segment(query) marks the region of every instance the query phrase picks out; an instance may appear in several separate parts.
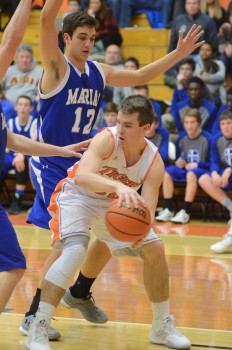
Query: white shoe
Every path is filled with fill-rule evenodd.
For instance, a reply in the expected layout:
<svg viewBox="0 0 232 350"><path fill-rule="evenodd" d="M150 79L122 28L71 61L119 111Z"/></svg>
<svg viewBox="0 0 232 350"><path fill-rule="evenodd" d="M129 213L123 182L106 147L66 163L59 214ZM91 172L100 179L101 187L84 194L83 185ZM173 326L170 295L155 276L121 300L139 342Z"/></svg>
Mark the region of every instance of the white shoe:
<svg viewBox="0 0 232 350"><path fill-rule="evenodd" d="M232 235L231 233L224 236L226 237L221 241L212 245L210 248L213 252L220 254L225 253L232 253Z"/></svg>
<svg viewBox="0 0 232 350"><path fill-rule="evenodd" d="M190 218L190 215L186 213L187 212L183 209L181 209L171 220L171 222L184 224L189 222Z"/></svg>
<svg viewBox="0 0 232 350"><path fill-rule="evenodd" d="M158 215L159 216L157 216L154 218L158 221L166 222L169 221L173 218L174 214L173 212L169 211L168 207L167 209L166 207L165 209L161 211Z"/></svg>
<svg viewBox="0 0 232 350"><path fill-rule="evenodd" d="M50 326L50 322L44 319L40 318L38 319L36 318L29 329L28 336L25 342L25 345L28 350L51 350L51 347L49 346L48 331L48 330Z"/></svg>
<svg viewBox="0 0 232 350"><path fill-rule="evenodd" d="M162 324L160 328L156 330L152 330L149 338L152 343L165 345L168 347L178 349L188 349L191 347L191 343L187 337L186 337L178 331L175 327L173 323L174 317L172 316L168 316L168 317L164 319ZM155 328L154 323L152 328Z"/></svg>

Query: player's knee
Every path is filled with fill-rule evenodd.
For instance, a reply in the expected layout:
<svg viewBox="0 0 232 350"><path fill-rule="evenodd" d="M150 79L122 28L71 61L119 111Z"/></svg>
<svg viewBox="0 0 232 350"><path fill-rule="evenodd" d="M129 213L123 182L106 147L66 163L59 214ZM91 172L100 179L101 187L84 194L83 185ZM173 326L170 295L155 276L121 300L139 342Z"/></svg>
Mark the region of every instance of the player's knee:
<svg viewBox="0 0 232 350"><path fill-rule="evenodd" d="M157 241L155 242L151 242L153 243L143 245L142 249L141 250L141 258L143 259L144 263L151 265L149 266L154 266L154 264L156 265L162 261L165 261L165 254L164 247L162 241Z"/></svg>
<svg viewBox="0 0 232 350"><path fill-rule="evenodd" d="M69 285L70 285L77 270L80 269L86 254L86 247L82 245L78 244L79 245L73 245L66 247L64 247L61 255L50 268L45 277L46 280L64 289L67 289Z"/></svg>
<svg viewBox="0 0 232 350"><path fill-rule="evenodd" d="M206 174L202 175L199 179L198 182L201 187L203 187L208 183L209 183L210 180L211 182L210 178L211 177Z"/></svg>

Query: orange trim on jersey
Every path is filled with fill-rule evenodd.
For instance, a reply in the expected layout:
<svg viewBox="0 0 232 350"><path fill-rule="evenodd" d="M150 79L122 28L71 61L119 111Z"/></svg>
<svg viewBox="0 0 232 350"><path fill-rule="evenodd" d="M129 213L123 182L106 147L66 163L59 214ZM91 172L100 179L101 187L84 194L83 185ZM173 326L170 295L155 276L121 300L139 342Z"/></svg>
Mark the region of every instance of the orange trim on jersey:
<svg viewBox="0 0 232 350"><path fill-rule="evenodd" d="M156 152L150 165L144 177L144 181L145 181L152 166L158 153L158 147L156 151Z"/></svg>
<svg viewBox="0 0 232 350"><path fill-rule="evenodd" d="M48 208L48 210L51 214L52 218L49 223L49 225L53 233L53 245L56 241L60 241L60 213L59 206L57 200L58 197L62 190L63 185L67 182L67 179L62 179L57 185L51 197L50 204Z"/></svg>
<svg viewBox="0 0 232 350"><path fill-rule="evenodd" d="M72 168L68 169L67 174L68 172L68 177L70 178L74 178L79 165L79 161L78 163L75 163Z"/></svg>

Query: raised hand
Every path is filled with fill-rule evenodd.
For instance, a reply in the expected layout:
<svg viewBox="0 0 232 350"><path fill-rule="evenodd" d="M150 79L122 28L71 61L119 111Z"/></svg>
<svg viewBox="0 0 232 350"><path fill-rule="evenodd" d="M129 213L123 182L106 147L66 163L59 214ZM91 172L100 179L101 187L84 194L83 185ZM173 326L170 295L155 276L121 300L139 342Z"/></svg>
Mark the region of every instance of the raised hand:
<svg viewBox="0 0 232 350"><path fill-rule="evenodd" d="M197 26L195 23L188 32L185 37L182 31L179 31L179 38L176 50L180 53L181 57L183 57L187 56L192 53L195 49L199 47L205 43L205 40L199 41L198 43L198 40L204 33L201 26Z"/></svg>

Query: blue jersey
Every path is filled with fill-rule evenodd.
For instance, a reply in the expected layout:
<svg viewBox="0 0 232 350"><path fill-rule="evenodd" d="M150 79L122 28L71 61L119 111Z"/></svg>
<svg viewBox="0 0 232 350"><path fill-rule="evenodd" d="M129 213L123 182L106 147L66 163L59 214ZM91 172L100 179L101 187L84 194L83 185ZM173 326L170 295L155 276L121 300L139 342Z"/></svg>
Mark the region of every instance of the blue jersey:
<svg viewBox="0 0 232 350"><path fill-rule="evenodd" d="M33 133L36 129L37 120L32 117L34 116L29 116L28 122L24 125L20 124L19 117L17 116L16 118L12 118L7 122L7 126L13 133L18 134L19 134L28 138L32 138L33 137ZM13 156L15 152L11 151L9 152L12 153ZM30 156L26 156L26 158L30 158Z"/></svg>
<svg viewBox="0 0 232 350"><path fill-rule="evenodd" d="M219 174L223 171L228 167L232 167L232 139L228 139L221 133L223 132L219 132L219 133L215 135L212 141L211 148L211 161L210 168L211 172L216 170Z"/></svg>
<svg viewBox="0 0 232 350"><path fill-rule="evenodd" d="M86 61L85 73L81 74L79 70L68 61L67 70L64 79L54 91L46 95L40 93L41 98L40 121L38 132L40 141L59 146L65 146L71 144L80 142L89 138L93 126L97 117L101 102L105 83L105 78L104 73L100 65L96 62ZM58 182L66 176L67 169L76 162L77 158L49 157L33 157L31 164L32 169L31 174L33 183L36 190L36 196L35 203L28 217L28 221L44 228L49 228L48 222L51 218L47 211L51 196Z"/></svg>
<svg viewBox="0 0 232 350"><path fill-rule="evenodd" d="M0 103L0 132L1 130L0 139L0 173L3 171L4 165L5 152L6 146L7 136L7 132L5 118L2 109L1 104Z"/></svg>

